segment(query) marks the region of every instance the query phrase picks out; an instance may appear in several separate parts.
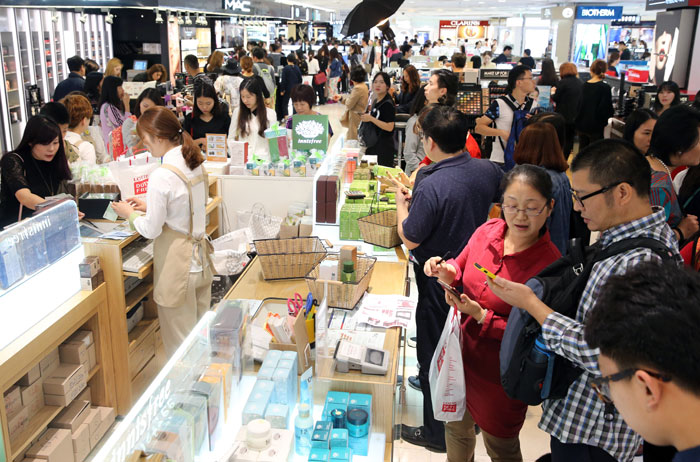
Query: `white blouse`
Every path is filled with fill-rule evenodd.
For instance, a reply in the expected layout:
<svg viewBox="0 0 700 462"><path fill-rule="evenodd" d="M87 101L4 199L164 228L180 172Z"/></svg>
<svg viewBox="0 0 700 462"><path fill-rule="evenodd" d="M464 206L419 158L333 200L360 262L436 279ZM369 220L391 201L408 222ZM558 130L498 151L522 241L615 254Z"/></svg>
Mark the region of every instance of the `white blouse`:
<svg viewBox="0 0 700 462"><path fill-rule="evenodd" d="M94 165L97 161L95 146L91 143L82 139L81 135L70 130L66 132L65 139L67 141L74 147L79 156L79 160L82 162Z"/></svg>
<svg viewBox="0 0 700 462"><path fill-rule="evenodd" d="M187 187L175 173L164 168L158 168L150 174L146 198L147 210L146 214L134 219L133 226L141 235L149 239L155 239L160 235L165 224L175 231L187 234L189 230L190 218L189 196ZM207 192L207 185L201 182L192 188L192 196L194 212L193 223L193 236L197 239L205 235L205 215ZM177 168L190 180L202 174L202 165L191 171L182 156L181 145L167 152L163 157L163 164L169 164ZM190 271L195 272L201 271L200 261L193 256Z"/></svg>
<svg viewBox="0 0 700 462"><path fill-rule="evenodd" d="M249 124L249 131L248 135L244 137L238 136L237 131L240 108L236 108L233 112L228 137L240 141L249 142L248 148L249 158L252 158L253 155L268 161L270 160L270 156L268 140L263 136L258 136L259 125L257 117L252 114ZM268 124L265 130L273 123L277 121L276 112L269 108L265 107L267 115Z"/></svg>

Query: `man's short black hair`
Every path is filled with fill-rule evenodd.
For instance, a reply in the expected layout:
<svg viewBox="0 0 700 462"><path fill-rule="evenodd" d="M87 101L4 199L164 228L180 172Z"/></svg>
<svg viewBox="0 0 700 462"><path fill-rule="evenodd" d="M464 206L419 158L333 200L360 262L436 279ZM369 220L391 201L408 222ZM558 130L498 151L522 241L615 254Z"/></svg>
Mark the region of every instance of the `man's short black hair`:
<svg viewBox="0 0 700 462"><path fill-rule="evenodd" d="M190 68L196 70L200 68L198 59L195 55L189 54L183 59L184 63Z"/></svg>
<svg viewBox="0 0 700 462"><path fill-rule="evenodd" d="M462 53L455 53L452 57L452 62L455 67L460 68L460 69L465 67L466 65L466 55Z"/></svg>
<svg viewBox="0 0 700 462"><path fill-rule="evenodd" d="M446 154L456 154L464 151L468 129L468 123L466 115L454 107L441 105L429 111L422 121L421 126L424 136L432 138L436 143L442 152Z"/></svg>
<svg viewBox="0 0 700 462"><path fill-rule="evenodd" d="M260 47L257 47L252 50L252 56L257 59L261 60L264 59L265 55L265 54L264 50Z"/></svg>
<svg viewBox="0 0 700 462"><path fill-rule="evenodd" d="M645 198L649 197L651 178L651 170L648 162L633 144L623 140L615 139L606 139L592 143L575 156L571 165L571 171L575 172L584 169L589 168L589 181L602 187L606 187L617 182L624 182L632 186L638 195Z"/></svg>
<svg viewBox="0 0 700 462"><path fill-rule="evenodd" d="M529 49L524 49L523 52L525 55L530 56L531 54L531 50Z"/></svg>
<svg viewBox="0 0 700 462"><path fill-rule="evenodd" d="M353 66L350 72L350 80L354 82L365 82L367 78L367 73L363 66L359 65L355 65L357 66Z"/></svg>
<svg viewBox="0 0 700 462"><path fill-rule="evenodd" d="M512 46L505 46L503 49L504 54L507 51L512 51Z"/></svg>
<svg viewBox="0 0 700 462"><path fill-rule="evenodd" d="M60 125L66 125L70 123L70 116L66 107L62 103L56 102L48 102L40 110L39 114L47 117L57 124Z"/></svg>
<svg viewBox="0 0 700 462"><path fill-rule="evenodd" d="M508 82L508 86L511 91L516 88L516 82L522 78L527 72L531 72L531 67L520 64L513 67L509 72L507 82Z"/></svg>
<svg viewBox="0 0 700 462"><path fill-rule="evenodd" d="M67 63L68 67L71 72L79 72L81 69L85 64L85 60L79 56L75 55L67 59Z"/></svg>
<svg viewBox="0 0 700 462"><path fill-rule="evenodd" d="M672 381L682 388L700 396L700 309L700 273L670 263L664 264L645 262L635 266L622 275L611 276L602 289L585 325L585 339L590 348L599 348L602 354L611 358L621 370L632 368L647 368L670 376Z"/></svg>
<svg viewBox="0 0 700 462"><path fill-rule="evenodd" d="M671 155L677 156L692 149L698 142L698 127L700 127L700 112L692 107L680 104L671 107L663 112L659 117L653 130L650 147L650 152L666 164L669 165Z"/></svg>

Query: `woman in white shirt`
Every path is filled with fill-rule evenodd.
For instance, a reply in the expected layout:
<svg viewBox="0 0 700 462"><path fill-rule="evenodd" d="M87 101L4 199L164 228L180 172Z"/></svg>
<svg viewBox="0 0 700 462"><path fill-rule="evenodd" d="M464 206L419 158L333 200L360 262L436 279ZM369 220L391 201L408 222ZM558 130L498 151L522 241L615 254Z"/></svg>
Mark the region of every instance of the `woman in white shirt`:
<svg viewBox="0 0 700 462"><path fill-rule="evenodd" d="M70 94L61 100L68 112L70 117L68 129L65 136L65 141L69 143L78 154L79 159L69 159L70 163L79 161L90 164L97 164L97 159L95 146L82 138L81 134L85 132L88 128L93 115L93 110L89 100L84 96L77 94Z"/></svg>
<svg viewBox="0 0 700 462"><path fill-rule="evenodd" d="M207 200L208 182L206 172L202 165L204 158L188 133L183 131L179 122L173 113L165 107L154 107L145 111L138 120L137 131L144 144L153 156L163 158L161 167L151 172L146 199L133 198L111 204L118 215L129 220L132 228L148 239L154 239L154 299L156 303L164 346L167 354L172 355L201 317L209 310L211 297L212 269L211 257L212 249L205 232L205 212Z"/></svg>
<svg viewBox="0 0 700 462"><path fill-rule="evenodd" d="M275 111L265 106L262 86L257 79L246 79L240 87L240 103L238 108L234 110L229 131L229 138L238 141L248 142L249 157L256 156L269 162L270 158L268 141L264 138L264 131L277 119Z"/></svg>

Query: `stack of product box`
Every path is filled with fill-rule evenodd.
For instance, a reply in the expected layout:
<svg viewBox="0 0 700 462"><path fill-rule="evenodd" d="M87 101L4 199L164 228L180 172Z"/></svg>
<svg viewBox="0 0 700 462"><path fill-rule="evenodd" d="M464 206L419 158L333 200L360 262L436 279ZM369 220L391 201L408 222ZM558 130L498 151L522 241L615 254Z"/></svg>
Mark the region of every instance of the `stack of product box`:
<svg viewBox="0 0 700 462"><path fill-rule="evenodd" d="M319 223L336 223L336 212L341 190L340 177L336 175L320 175L316 182L316 196L315 200L316 206L316 221Z"/></svg>
<svg viewBox="0 0 700 462"><path fill-rule="evenodd" d="M311 450L308 460L313 461L342 462L350 462L353 455L368 456L369 438L371 423L371 408L372 396L367 394L351 394L344 392L329 391L326 398L321 421L316 422L311 440Z"/></svg>
<svg viewBox="0 0 700 462"><path fill-rule="evenodd" d="M255 419L264 419L270 422L272 428L285 429L289 427L289 418L297 401L297 351L287 351L269 350L258 373L256 382L243 410L243 425Z"/></svg>
<svg viewBox="0 0 700 462"><path fill-rule="evenodd" d="M95 256L89 256L84 258L82 262L79 265L81 284L81 290L87 291L91 291L97 288L104 280L104 276L100 264L99 257Z"/></svg>

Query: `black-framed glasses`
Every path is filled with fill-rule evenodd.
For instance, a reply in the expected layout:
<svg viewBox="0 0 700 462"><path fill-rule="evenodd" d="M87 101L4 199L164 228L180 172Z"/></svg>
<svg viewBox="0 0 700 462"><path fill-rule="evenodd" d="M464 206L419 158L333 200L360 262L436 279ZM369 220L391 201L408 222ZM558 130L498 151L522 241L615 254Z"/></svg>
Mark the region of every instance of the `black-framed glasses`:
<svg viewBox="0 0 700 462"><path fill-rule="evenodd" d="M631 377L638 371L642 371L659 380L666 382L671 381L671 376L643 369L635 368L629 368L607 376L591 378L591 385L601 401L607 404L612 404L612 400L610 392L610 383L619 381Z"/></svg>
<svg viewBox="0 0 700 462"><path fill-rule="evenodd" d="M585 208L583 201L590 198L595 196L606 192L623 183L623 181L618 181L611 184L591 193L581 196L574 190L570 189L573 198L580 207L581 208Z"/></svg>
<svg viewBox="0 0 700 462"><path fill-rule="evenodd" d="M544 204L542 208L538 210L537 208L530 208L520 209L516 206L506 205L502 205L502 210L504 214L512 215L516 215L521 211L525 213L529 217L534 217L538 216L543 212L547 205L548 204Z"/></svg>

